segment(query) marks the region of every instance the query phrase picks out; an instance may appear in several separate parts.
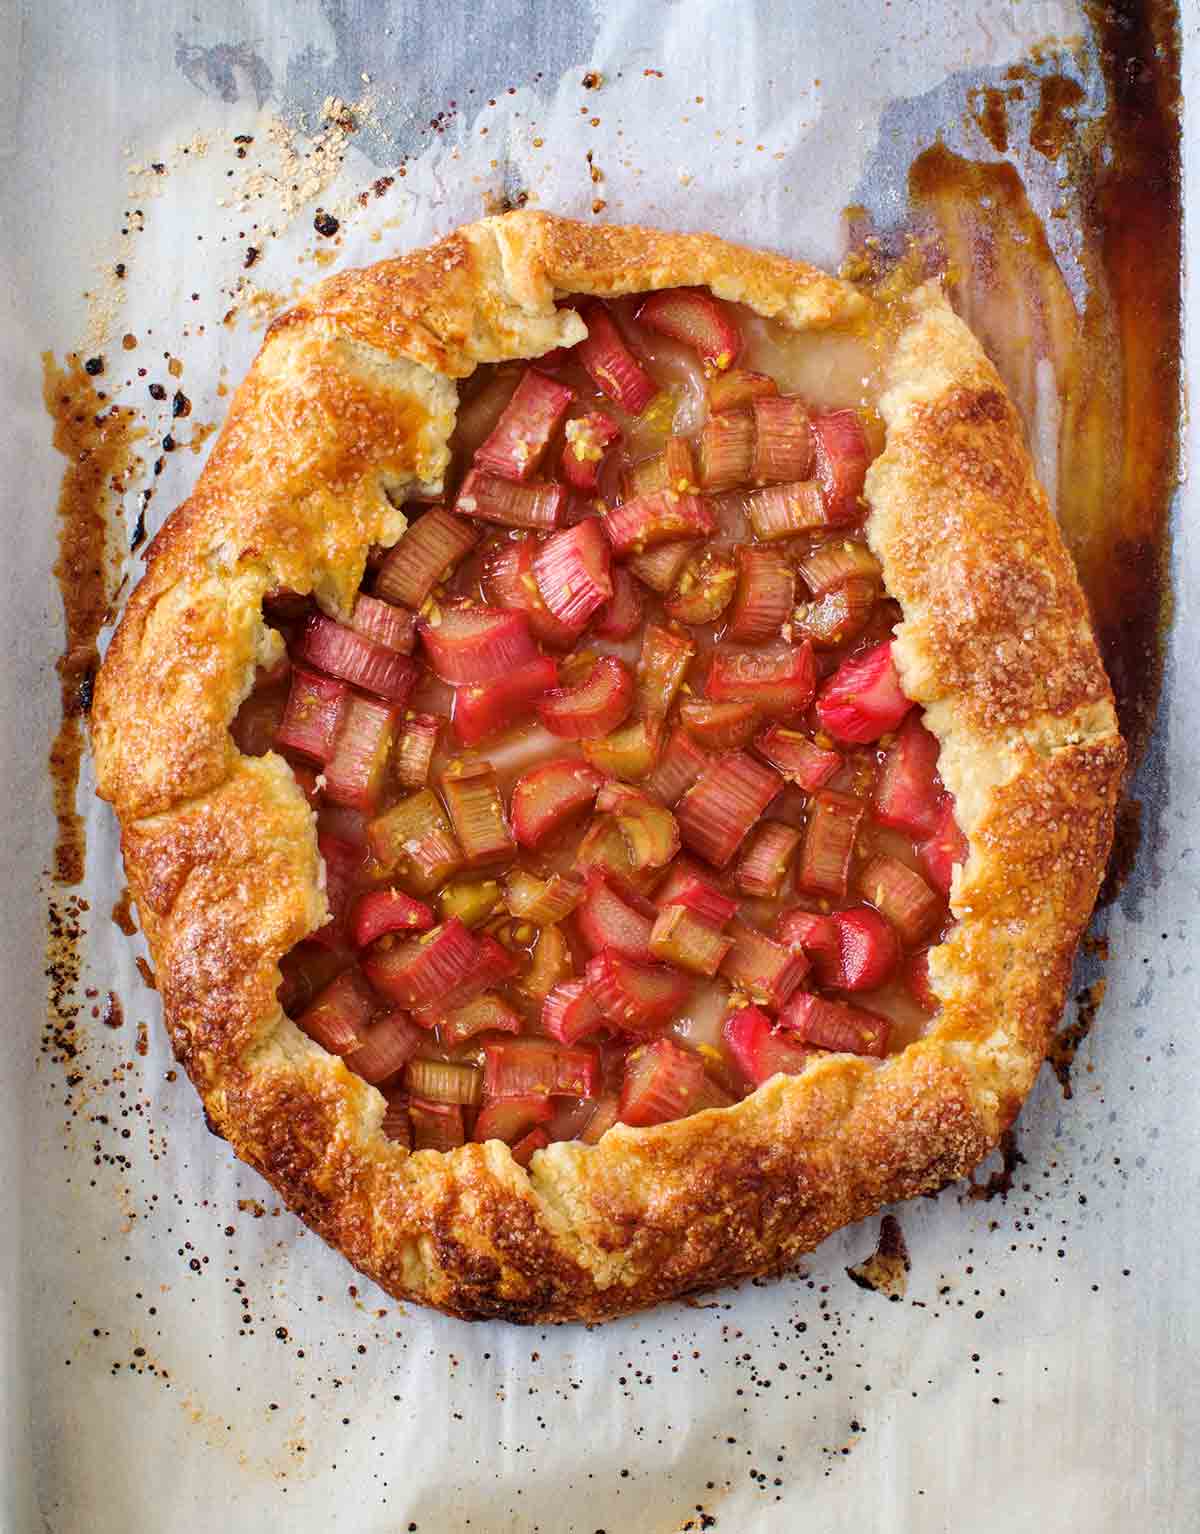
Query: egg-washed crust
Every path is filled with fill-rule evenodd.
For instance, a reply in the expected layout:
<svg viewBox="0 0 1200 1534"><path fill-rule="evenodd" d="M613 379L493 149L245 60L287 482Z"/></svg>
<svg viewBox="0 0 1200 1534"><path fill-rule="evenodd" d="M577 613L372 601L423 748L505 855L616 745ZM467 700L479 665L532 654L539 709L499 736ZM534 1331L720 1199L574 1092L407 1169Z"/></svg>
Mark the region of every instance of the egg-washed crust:
<svg viewBox="0 0 1200 1534"><path fill-rule="evenodd" d="M216 1128L313 1228L390 1293L461 1315L535 1323L603 1319L742 1276L775 1270L883 1203L931 1191L967 1173L994 1147L1031 1087L1064 1001L1073 954L1105 865L1124 751L1078 584L997 373L933 284L884 317L856 290L807 266L702 236L585 226L526 211L465 227L429 250L329 279L272 325L193 494L160 531L97 681L92 726L100 792L117 807L127 872L156 968L167 1028ZM740 1104L649 1129L612 1128L598 1146L556 1142L521 1170L501 1142L411 1155L382 1135L383 1096L303 1035L278 1007L279 958L327 916L313 815L282 758L242 758L228 734L231 718L280 640L263 624L261 600L274 587L313 593L333 616L348 613L371 543L393 543L406 524L397 502L437 484L447 465L457 379L480 363L534 355L581 338L582 321L553 302L566 293L617 294L697 283L798 330L854 325L897 336L886 366L886 446L867 476L868 536L904 616L894 648L906 690L924 705L971 852L951 891L956 925L929 965L942 1008L922 1040L883 1062L828 1055L796 1077L777 1076Z"/></svg>

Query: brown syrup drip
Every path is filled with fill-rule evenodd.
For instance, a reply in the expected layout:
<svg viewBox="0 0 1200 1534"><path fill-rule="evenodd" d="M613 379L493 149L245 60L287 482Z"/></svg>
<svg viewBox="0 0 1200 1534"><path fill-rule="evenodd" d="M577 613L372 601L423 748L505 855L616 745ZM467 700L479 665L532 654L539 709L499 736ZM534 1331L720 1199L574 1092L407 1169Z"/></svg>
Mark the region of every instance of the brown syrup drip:
<svg viewBox="0 0 1200 1534"><path fill-rule="evenodd" d="M900 1225L895 1216L889 1214L882 1217L877 1245L873 1254L862 1262L846 1268L846 1273L856 1285L873 1292L881 1293L894 1302L900 1301L907 1291L907 1277L911 1264L908 1251Z"/></svg>
<svg viewBox="0 0 1200 1534"><path fill-rule="evenodd" d="M99 661L96 641L110 606L109 524L106 512L111 495L122 493L134 460L133 443L137 435L132 411L110 404L95 384L78 355L72 354L61 368L49 353L43 355L43 399L54 424L54 444L67 460L58 500L59 554L53 571L65 606L66 647L56 666L60 677L62 718L49 757L58 830L54 858L54 877L59 884L74 885L82 879L85 853L83 824L74 807L84 740L83 719L90 707L93 682Z"/></svg>
<svg viewBox="0 0 1200 1534"><path fill-rule="evenodd" d="M138 929L133 907L131 891L125 885L113 907L111 916L114 923L122 933L129 937L135 935Z"/></svg>
<svg viewBox="0 0 1200 1534"><path fill-rule="evenodd" d="M1107 982L1102 977L1076 995L1077 1020L1059 1031L1052 1039L1046 1057L1058 1080L1064 1096L1068 1100L1074 1096L1071 1073L1078 1049L1090 1033L1106 990Z"/></svg>
<svg viewBox="0 0 1200 1534"><path fill-rule="evenodd" d="M968 1197L972 1200L989 1201L998 1196L1005 1199L1011 1190L1017 1168L1026 1162L1018 1148L1015 1130L1009 1129L1002 1133L998 1148L1002 1158L1002 1167L991 1173L985 1183L976 1183L972 1177L969 1182Z"/></svg>

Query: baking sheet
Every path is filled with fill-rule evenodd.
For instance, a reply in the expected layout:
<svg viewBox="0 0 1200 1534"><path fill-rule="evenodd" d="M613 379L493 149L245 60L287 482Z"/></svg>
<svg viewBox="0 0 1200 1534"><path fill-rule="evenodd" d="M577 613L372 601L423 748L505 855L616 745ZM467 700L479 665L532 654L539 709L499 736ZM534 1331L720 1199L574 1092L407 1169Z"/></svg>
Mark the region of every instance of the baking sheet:
<svg viewBox="0 0 1200 1534"><path fill-rule="evenodd" d="M831 1238L798 1273L589 1331L468 1326L390 1301L281 1211L269 1188L206 1134L191 1087L178 1078L131 946L108 917L120 889L114 826L84 780L89 852L81 986L123 998L124 1026L109 1030L84 1012L80 1056L68 1073L44 1059L43 909L35 886L52 844L43 764L58 705L51 661L61 647L52 508L61 471L39 400L41 350L102 350L108 380L149 410L148 382L168 387L154 430L201 437L258 346L265 317L300 282L424 242L507 198L575 214L695 226L831 263L841 255L840 210L851 200L899 214L895 166L938 131L973 155L988 148L962 119L967 85L1024 57L1046 37L1086 33L1086 17L1065 5L909 7L684 4L451 8L417 5L220 3L194 7L23 2L0 14L0 162L12 224L1 254L9 556L4 562L3 769L18 809L3 829L10 898L0 909L11 1019L0 1035L0 1167L8 1215L0 1225L0 1521L14 1531L260 1530L284 1516L296 1529L554 1531L872 1527L886 1534L968 1523L975 1530L1189 1528L1200 1514L1188 1453L1200 1416L1192 1274L1200 1246L1188 1206L1197 1171L1194 925L1199 693L1192 620L1195 517L1176 507L1176 623L1159 726L1139 781L1147 829L1138 873L1097 925L1108 937L1107 998L1076 1062L1072 1102L1047 1070L1019 1122L1020 1165L1007 1201L948 1193L898 1210L912 1260L906 1295L894 1302L854 1285L844 1271L874 1248L878 1218ZM148 484L150 531L192 482L201 459L184 448L161 455L148 437L145 470L126 497L127 526ZM327 97L354 104L356 131L341 139ZM318 206L340 222L335 244L312 227ZM173 424L168 401L179 387L193 414ZM285 139L279 123L304 121L311 137ZM125 261L119 309L110 274Z"/></svg>

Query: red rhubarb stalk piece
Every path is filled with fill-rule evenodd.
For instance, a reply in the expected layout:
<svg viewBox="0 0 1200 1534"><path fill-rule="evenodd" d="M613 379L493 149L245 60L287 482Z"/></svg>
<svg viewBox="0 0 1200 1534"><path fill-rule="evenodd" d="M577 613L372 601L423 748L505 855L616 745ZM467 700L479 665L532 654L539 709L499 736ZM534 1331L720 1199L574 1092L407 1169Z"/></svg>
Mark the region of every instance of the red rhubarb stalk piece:
<svg viewBox="0 0 1200 1534"><path fill-rule="evenodd" d="M518 482L473 467L464 480L455 501L455 511L463 516L511 528L546 530L557 526L566 504L567 494L565 487L554 482Z"/></svg>
<svg viewBox="0 0 1200 1534"><path fill-rule="evenodd" d="M642 622L644 603L642 588L627 568L613 565L610 573L613 589L612 598L599 611L593 631L597 636L612 639L627 638L638 630Z"/></svg>
<svg viewBox="0 0 1200 1534"><path fill-rule="evenodd" d="M721 412L748 406L757 398L774 395L778 392L776 381L766 374L740 369L732 369L725 373L718 373L707 381L707 393L710 412L715 415Z"/></svg>
<svg viewBox="0 0 1200 1534"><path fill-rule="evenodd" d="M519 481L529 480L540 464L550 440L574 398L573 390L530 367L525 372L492 431L474 454L475 465L489 473Z"/></svg>
<svg viewBox="0 0 1200 1534"><path fill-rule="evenodd" d="M606 949L625 957L648 963L651 959L650 940L653 924L653 907L648 913L621 895L597 869L588 872L584 897L574 914L579 934L592 954L597 954Z"/></svg>
<svg viewBox="0 0 1200 1534"><path fill-rule="evenodd" d="M724 937L719 926L705 920L683 904L673 903L665 906L655 920L649 945L652 958L678 967L691 973L711 978L716 974L732 945L732 939Z"/></svg>
<svg viewBox="0 0 1200 1534"><path fill-rule="evenodd" d="M919 874L897 859L887 854L877 854L864 868L859 879L859 887L867 900L893 924L906 944L913 945L921 941L939 921L945 911L944 900Z"/></svg>
<svg viewBox="0 0 1200 1534"><path fill-rule="evenodd" d="M603 781L602 774L577 758L560 758L538 766L522 776L514 786L510 805L514 833L519 844L528 848L536 848L572 817L591 806Z"/></svg>
<svg viewBox="0 0 1200 1534"><path fill-rule="evenodd" d="M368 1026L360 1043L346 1059L349 1068L373 1086L388 1082L400 1072L423 1044L425 1036L401 1011L391 1011L377 1018Z"/></svg>
<svg viewBox="0 0 1200 1534"><path fill-rule="evenodd" d="M524 1036L490 1041L485 1044L484 1102L511 1097L548 1096L590 1097L594 1095L599 1079L599 1056L595 1048L586 1045L566 1046L552 1040Z"/></svg>
<svg viewBox="0 0 1200 1534"><path fill-rule="evenodd" d="M712 416L704 425L699 436L698 453L698 477L701 488L714 493L719 493L748 485L753 475L755 437L753 417L749 410L731 410Z"/></svg>
<svg viewBox="0 0 1200 1534"><path fill-rule="evenodd" d="M578 637L579 629L559 621L546 605L539 590L533 569L533 561L539 546L533 539L523 537L515 541L504 541L489 548L484 556L481 584L486 601L494 607L525 615L531 635L541 643L557 649L569 649Z"/></svg>
<svg viewBox="0 0 1200 1534"><path fill-rule="evenodd" d="M675 1120L687 1115L702 1092L705 1079L704 1066L699 1056L668 1039L662 1038L636 1047L627 1055L617 1115L622 1122L633 1127L643 1127Z"/></svg>
<svg viewBox="0 0 1200 1534"><path fill-rule="evenodd" d="M696 645L687 635L650 622L643 631L642 646L637 669L637 699L640 712L664 715L668 713L696 651Z"/></svg>
<svg viewBox="0 0 1200 1534"><path fill-rule="evenodd" d="M331 755L348 694L344 683L296 665L291 671L291 686L285 711L275 738L278 750L300 754L324 765Z"/></svg>
<svg viewBox="0 0 1200 1534"><path fill-rule="evenodd" d="M588 330L588 336L574 348L575 356L601 392L630 415L640 415L657 393L655 384L625 344L610 314L600 301L594 300L582 304L578 311Z"/></svg>
<svg viewBox="0 0 1200 1534"><path fill-rule="evenodd" d="M550 1136L544 1127L537 1126L524 1135L521 1139L512 1145L511 1154L513 1161L522 1168L528 1168L536 1152L547 1147L550 1143Z"/></svg>
<svg viewBox="0 0 1200 1534"><path fill-rule="evenodd" d="M791 538L803 533L816 531L829 525L825 503L818 481L810 480L770 486L756 491L746 498L746 508L755 536L762 541L769 542Z"/></svg>
<svg viewBox="0 0 1200 1534"><path fill-rule="evenodd" d="M745 1007L728 1017L723 1026L723 1040L730 1055L738 1068L752 1086L757 1087L777 1074L799 1074L804 1071L812 1053L775 1030L769 1017L756 1007Z"/></svg>
<svg viewBox="0 0 1200 1534"><path fill-rule="evenodd" d="M555 735L568 739L592 740L609 733L625 722L633 707L634 679L625 663L615 656L605 655L598 658L585 678L574 687L556 688L546 693L537 706L538 715L545 728Z"/></svg>
<svg viewBox="0 0 1200 1534"><path fill-rule="evenodd" d="M386 935L364 952L362 963L363 972L374 988L393 1002L406 1007L425 1005L440 1001L466 977L477 963L479 942L456 916L419 937L402 940Z"/></svg>
<svg viewBox="0 0 1200 1534"><path fill-rule="evenodd" d="M687 846L718 868L723 868L729 863L747 834L764 812L783 784L779 775L744 752L733 752L715 759L679 803L676 815L682 837Z"/></svg>
<svg viewBox="0 0 1200 1534"><path fill-rule="evenodd" d="M780 1024L801 1041L821 1049L882 1058L886 1054L890 1027L890 1019L857 1006L807 993L794 996L780 1016Z"/></svg>
<svg viewBox="0 0 1200 1534"><path fill-rule="evenodd" d="M814 435L808 412L802 400L794 396L762 396L754 399L751 406L755 430L754 481L762 485L806 481L812 473L814 454Z"/></svg>
<svg viewBox="0 0 1200 1534"><path fill-rule="evenodd" d="M476 526L441 507L436 507L427 511L410 525L401 538L388 553L374 580L374 593L387 601L419 610L439 583L445 580L461 560L475 547L480 535Z"/></svg>
<svg viewBox="0 0 1200 1534"><path fill-rule="evenodd" d="M701 749L684 729L676 728L672 732L653 772L641 782L643 791L672 809L703 772L709 761L707 753Z"/></svg>
<svg viewBox="0 0 1200 1534"><path fill-rule="evenodd" d="M532 1093L522 1096L507 1096L485 1103L477 1116L472 1137L478 1144L494 1139L512 1144L520 1140L534 1128L548 1121L554 1112L547 1093Z"/></svg>
<svg viewBox="0 0 1200 1534"><path fill-rule="evenodd" d="M603 785L597 797L597 808L600 812L613 815L626 843L631 864L638 871L664 868L679 851L680 837L674 816L662 805L639 789L618 781L609 781Z"/></svg>
<svg viewBox="0 0 1200 1534"><path fill-rule="evenodd" d="M628 568L641 584L663 596L673 589L694 549L694 545L685 539L661 543L643 552L631 554L628 558Z"/></svg>
<svg viewBox="0 0 1200 1534"><path fill-rule="evenodd" d="M488 762L465 763L456 759L441 776L442 796L449 812L454 831L469 867L476 868L499 862L511 861L516 851L516 845L510 830L496 772Z"/></svg>
<svg viewBox="0 0 1200 1534"><path fill-rule="evenodd" d="M604 1019L585 979L560 982L544 999L541 1016L541 1026L544 1033L562 1044L572 1045L592 1035L604 1026Z"/></svg>
<svg viewBox="0 0 1200 1534"><path fill-rule="evenodd" d="M296 1020L302 1031L331 1053L344 1056L360 1046L378 1004L362 975L355 969L346 969L325 987L308 1007Z"/></svg>
<svg viewBox="0 0 1200 1534"><path fill-rule="evenodd" d="M479 686L510 675L520 667L539 657L524 614L481 606L446 609L435 622L420 621L418 625L421 639L432 669L440 679L454 686L466 685Z"/></svg>
<svg viewBox="0 0 1200 1534"><path fill-rule="evenodd" d="M954 867L965 863L969 850L967 842L956 821L953 800L948 794L942 797L932 834L917 849L921 865L929 881L945 898L949 898Z"/></svg>
<svg viewBox="0 0 1200 1534"><path fill-rule="evenodd" d="M310 934L310 941L323 947L336 949L344 946L347 938L346 921L350 900L364 869L365 855L364 848L328 834L318 833L318 847L325 869L325 891L330 917L326 924Z"/></svg>
<svg viewBox="0 0 1200 1534"><path fill-rule="evenodd" d="M741 349L741 337L734 321L722 304L701 288L675 288L657 291L644 300L637 311L637 319L644 326L694 349L710 369L723 372L736 361Z"/></svg>
<svg viewBox="0 0 1200 1534"><path fill-rule="evenodd" d="M621 436L621 429L611 417L601 411L593 411L567 422L561 464L563 477L572 488L584 494L594 494L598 488L600 464L606 451L617 443Z"/></svg>
<svg viewBox="0 0 1200 1534"><path fill-rule="evenodd" d="M668 965L642 963L606 949L588 962L586 980L605 1019L618 1030L636 1036L652 1033L672 1019L686 1003L692 991L692 979Z"/></svg>
<svg viewBox="0 0 1200 1534"><path fill-rule="evenodd" d="M687 733L707 750L735 750L751 742L761 723L759 710L753 702L714 702L704 699L688 698L680 705L679 718Z"/></svg>
<svg viewBox="0 0 1200 1534"><path fill-rule="evenodd" d="M348 697L332 754L325 766L324 794L329 802L371 814L376 810L381 796L400 711L396 706L354 694Z"/></svg>
<svg viewBox="0 0 1200 1534"><path fill-rule="evenodd" d="M408 712L404 717L399 737L394 748L392 760L394 774L399 786L411 789L423 787L428 780L429 769L443 720L436 715Z"/></svg>
<svg viewBox="0 0 1200 1534"><path fill-rule="evenodd" d="M716 531L716 519L706 498L690 493L681 493L668 489L629 500L613 508L602 519L604 529L618 555L636 554L666 542L708 536Z"/></svg>
<svg viewBox="0 0 1200 1534"><path fill-rule="evenodd" d="M835 525L843 525L859 521L863 511L862 494L870 453L862 423L854 409L847 409L813 417L812 424L816 454L816 476L821 486L829 522Z"/></svg>
<svg viewBox="0 0 1200 1534"><path fill-rule="evenodd" d="M483 1032L519 1033L523 1026L522 1019L504 999L494 993L486 991L472 999L443 1011L439 1016L437 1025L440 1029L443 1043L451 1049Z"/></svg>
<svg viewBox="0 0 1200 1534"><path fill-rule="evenodd" d="M664 722L657 714L642 718L634 718L618 729L596 739L582 740L581 745L585 756L590 763L606 774L630 782L642 781L657 765L666 731Z"/></svg>
<svg viewBox="0 0 1200 1534"><path fill-rule="evenodd" d="M897 729L914 704L904 695L892 657L892 640L886 640L844 661L822 687L816 703L817 715L824 730L837 740L858 743L874 742L882 735Z"/></svg>
<svg viewBox="0 0 1200 1534"><path fill-rule="evenodd" d="M735 883L742 892L755 898L777 898L787 878L793 856L802 839L802 832L780 821L764 820L753 831L742 854L735 875Z"/></svg>
<svg viewBox="0 0 1200 1534"><path fill-rule="evenodd" d="M532 558L532 569L539 592L547 608L558 621L579 633L595 612L613 597L613 588L610 576L611 552L598 518L590 517L574 526L551 535Z"/></svg>
<svg viewBox="0 0 1200 1534"><path fill-rule="evenodd" d="M904 983L911 997L925 1014L932 1014L938 1010L940 1002L932 987L929 971L929 948L923 948L912 954L905 965L903 972Z"/></svg>
<svg viewBox="0 0 1200 1534"><path fill-rule="evenodd" d="M546 656L537 656L506 675L480 686L462 686L456 690L453 709L453 726L459 742L466 746L474 745L500 730L523 722L534 710L539 699L558 682L557 662Z"/></svg>
<svg viewBox="0 0 1200 1534"><path fill-rule="evenodd" d="M436 1103L411 1096L408 1106L413 1152L429 1150L445 1153L460 1147L466 1142L462 1104Z"/></svg>
<svg viewBox="0 0 1200 1534"><path fill-rule="evenodd" d="M811 646L806 642L798 645L781 644L754 650L739 650L719 644L714 651L706 689L707 697L716 702L752 702L764 713L784 716L802 712L812 700L816 683L816 664Z"/></svg>
<svg viewBox="0 0 1200 1534"><path fill-rule="evenodd" d="M752 644L778 638L784 625L790 619L795 599L795 574L788 560L776 549L758 546L739 546L735 552L737 567L737 586L724 637L728 640Z"/></svg>
<svg viewBox="0 0 1200 1534"><path fill-rule="evenodd" d="M827 978L825 972L820 975L821 983L832 988L855 992L876 990L892 977L900 960L900 948L896 933L884 916L868 907L835 912L831 917L838 939L838 958L836 968Z"/></svg>
<svg viewBox="0 0 1200 1534"><path fill-rule="evenodd" d="M296 657L316 669L401 706L405 703L417 676L417 667L411 659L320 614L313 614L307 620L296 646Z"/></svg>
<svg viewBox="0 0 1200 1534"><path fill-rule="evenodd" d="M863 542L843 535L826 540L797 562L799 572L814 597L819 597L852 581L868 581L878 590L882 574L880 563Z"/></svg>
<svg viewBox="0 0 1200 1534"><path fill-rule="evenodd" d="M680 905L690 910L711 924L721 928L737 913L738 902L722 893L701 870L698 866L685 857L679 857L671 866L666 877L654 893L654 903L660 910L672 905Z"/></svg>
<svg viewBox="0 0 1200 1534"><path fill-rule="evenodd" d="M922 724L919 710L913 709L905 719L881 766L873 794L874 817L882 824L907 833L914 838L931 838L938 828L941 817L942 786L937 773L939 742Z"/></svg>
<svg viewBox="0 0 1200 1534"><path fill-rule="evenodd" d="M706 547L689 552L685 563L664 602L664 609L668 617L677 622L692 625L702 625L717 622L732 601L737 583L737 566L735 558L728 550Z"/></svg>
<svg viewBox="0 0 1200 1534"><path fill-rule="evenodd" d="M412 655L416 635L414 614L407 609L365 594L360 593L356 599L349 625L357 632L398 653Z"/></svg>
<svg viewBox="0 0 1200 1534"><path fill-rule="evenodd" d="M606 1092L597 1100L594 1109L579 1137L582 1142L589 1145L596 1145L603 1136L618 1121L619 1095L615 1092Z"/></svg>
<svg viewBox="0 0 1200 1534"><path fill-rule="evenodd" d="M776 922L775 937L785 947L802 950L809 961L818 983L822 985L834 985L840 969L841 948L837 926L830 915L798 909L781 913Z"/></svg>
<svg viewBox="0 0 1200 1534"><path fill-rule="evenodd" d="M842 767L842 758L839 753L819 747L806 735L775 724L756 738L754 744L757 752L790 782L811 793L824 786Z"/></svg>
<svg viewBox="0 0 1200 1534"><path fill-rule="evenodd" d="M351 936L355 947L362 948L389 932L408 932L429 930L434 924L434 914L429 906L394 888L384 888L366 892L356 901L351 922Z"/></svg>
<svg viewBox="0 0 1200 1534"><path fill-rule="evenodd" d="M847 891L850 865L858 831L865 814L862 802L850 796L825 789L812 795L802 855L796 871L796 885L806 893L843 899Z"/></svg>
<svg viewBox="0 0 1200 1534"><path fill-rule="evenodd" d="M721 966L721 974L739 989L747 993L756 1004L776 1011L783 1006L808 972L810 963L802 950L787 948L739 919L734 919L726 930L733 943Z"/></svg>
<svg viewBox="0 0 1200 1534"><path fill-rule="evenodd" d="M288 693L280 686L263 686L257 683L254 689L242 703L230 727L230 732L237 747L243 755L257 757L262 756L274 746L285 710Z"/></svg>

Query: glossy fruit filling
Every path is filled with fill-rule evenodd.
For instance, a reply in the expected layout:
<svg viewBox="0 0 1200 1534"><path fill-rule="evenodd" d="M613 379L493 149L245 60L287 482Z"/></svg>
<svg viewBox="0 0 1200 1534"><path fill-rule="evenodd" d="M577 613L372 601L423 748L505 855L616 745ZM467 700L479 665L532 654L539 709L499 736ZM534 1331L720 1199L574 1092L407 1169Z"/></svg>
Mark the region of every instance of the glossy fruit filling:
<svg viewBox="0 0 1200 1534"><path fill-rule="evenodd" d="M386 1096L385 1133L417 1150L501 1138L522 1165L553 1139L597 1140L612 1125L648 1126L734 1103L777 1072L796 1073L829 1051L880 1059L918 1037L935 1008L926 954L948 931L950 883L967 850L938 771L938 746L900 686L890 647L899 613L864 537L863 476L881 441L864 352L845 337L797 337L699 290L679 289L638 300L580 300L588 340L533 362L483 368L463 385L445 496L439 504L409 503L410 528L392 549L374 549L350 622L338 623L297 593L272 593L265 616L287 639L288 659L260 678L232 727L243 752L283 754L315 810L331 919L283 960L282 1005L300 1028Z"/></svg>

